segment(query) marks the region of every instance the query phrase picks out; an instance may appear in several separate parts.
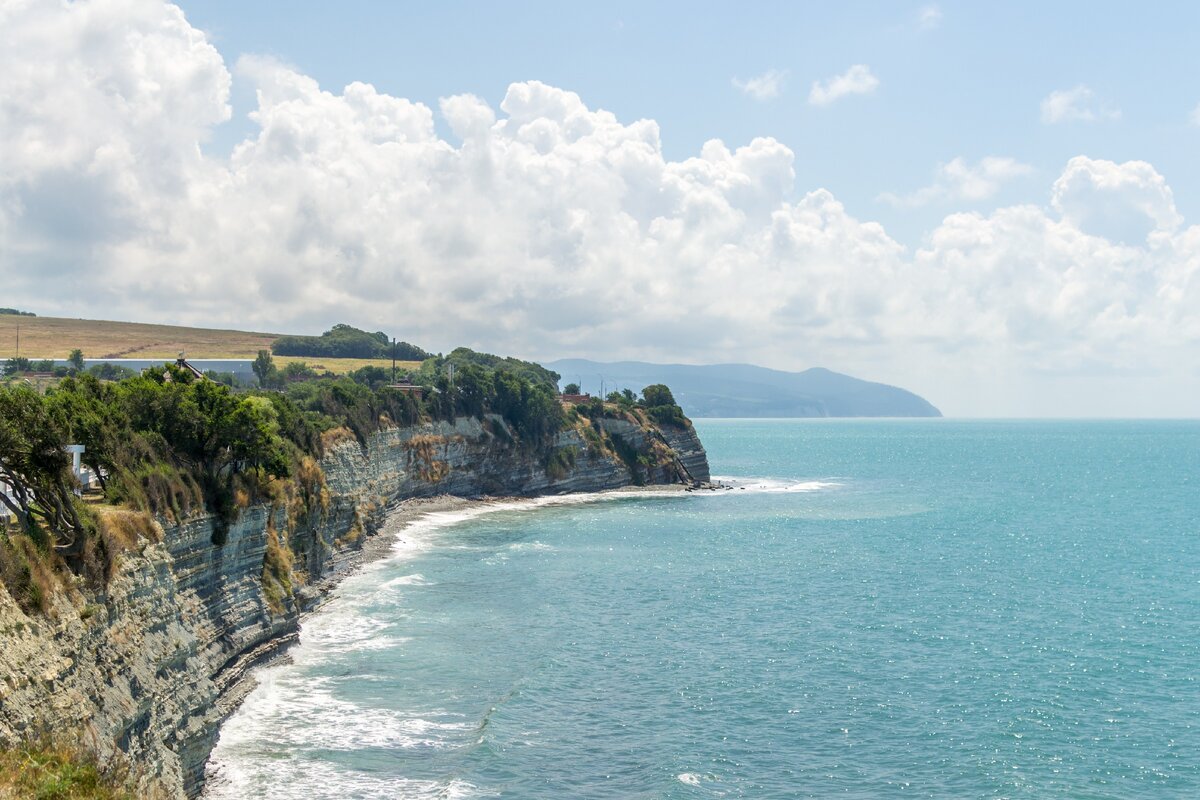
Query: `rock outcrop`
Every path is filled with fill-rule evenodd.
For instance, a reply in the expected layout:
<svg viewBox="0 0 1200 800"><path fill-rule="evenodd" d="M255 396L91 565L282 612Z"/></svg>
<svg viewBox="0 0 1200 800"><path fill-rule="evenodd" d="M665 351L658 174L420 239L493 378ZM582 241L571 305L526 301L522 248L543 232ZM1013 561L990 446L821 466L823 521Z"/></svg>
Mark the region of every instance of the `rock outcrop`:
<svg viewBox="0 0 1200 800"><path fill-rule="evenodd" d="M0 587L0 744L43 733L76 738L103 760L126 759L139 797L194 798L203 786L205 764L221 724L251 687L248 670L280 654L298 635L300 613L320 599L320 587L352 563L354 551L378 528L391 504L409 498L446 494L465 496L517 496L606 490L632 484L707 481L709 468L703 448L692 428L657 428L632 419L605 419L592 426L584 421L560 433L549 448L521 448L499 416L381 430L362 443L352 438L330 447L320 465L325 486L318 503L300 505L277 502L249 506L229 526L208 514L173 523L157 520L152 538L142 538L122 557L103 592L76 584L52 598L47 614L27 615ZM271 548L287 550L287 575L272 574Z"/></svg>

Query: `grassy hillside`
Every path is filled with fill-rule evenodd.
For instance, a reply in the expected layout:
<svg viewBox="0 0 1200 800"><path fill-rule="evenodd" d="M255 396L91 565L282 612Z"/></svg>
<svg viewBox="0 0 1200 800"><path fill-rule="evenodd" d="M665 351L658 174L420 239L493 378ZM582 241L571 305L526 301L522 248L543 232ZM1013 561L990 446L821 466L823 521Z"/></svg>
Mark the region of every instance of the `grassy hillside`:
<svg viewBox="0 0 1200 800"><path fill-rule="evenodd" d="M18 325L20 329L20 354L31 359L66 358L74 348L81 349L87 358L176 358L182 350L191 358L254 358L259 349L269 349L271 344L280 334L222 330L123 322L0 315L0 358L11 358L15 353Z"/></svg>
<svg viewBox="0 0 1200 800"><path fill-rule="evenodd" d="M51 358L66 359L74 348L81 349L87 359L112 358L128 358L173 360L183 351L192 359L254 359L260 349L270 349L271 344L280 334L123 322L6 315L0 315L0 362L15 355L18 325L20 329L20 354L33 360ZM275 356L275 363L281 368L291 362L303 362L317 370L343 374L370 365L391 369L391 361L387 359L326 358ZM420 361L397 361L398 370L411 371L420 367Z"/></svg>

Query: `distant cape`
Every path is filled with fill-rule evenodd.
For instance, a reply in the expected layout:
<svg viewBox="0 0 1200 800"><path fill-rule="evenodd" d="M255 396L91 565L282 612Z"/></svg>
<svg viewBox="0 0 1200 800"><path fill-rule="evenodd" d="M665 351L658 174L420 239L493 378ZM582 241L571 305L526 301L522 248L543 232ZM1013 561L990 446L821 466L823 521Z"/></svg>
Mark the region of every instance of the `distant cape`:
<svg viewBox="0 0 1200 800"><path fill-rule="evenodd" d="M660 364L633 361L599 362L583 359L562 359L542 364L562 375L561 384L580 383L585 392L599 393L602 381L606 391L628 388L637 391L652 383L667 383L686 414L691 417L940 417L942 412L923 398L902 388L863 380L821 368L813 368L800 372L787 372L745 364L694 365Z"/></svg>

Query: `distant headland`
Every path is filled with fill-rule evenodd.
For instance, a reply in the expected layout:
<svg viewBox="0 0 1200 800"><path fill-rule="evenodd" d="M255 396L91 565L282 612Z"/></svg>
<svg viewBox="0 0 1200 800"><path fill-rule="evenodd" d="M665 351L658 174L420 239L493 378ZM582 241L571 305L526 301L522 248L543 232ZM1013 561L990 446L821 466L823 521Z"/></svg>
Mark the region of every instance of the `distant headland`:
<svg viewBox="0 0 1200 800"><path fill-rule="evenodd" d="M576 381L589 390L609 390L643 385L648 377L670 385L677 400L688 416L716 418L877 417L942 417L941 412L925 399L905 389L860 379L821 368L814 368L799 372L787 372L746 364L690 365L628 361L604 363L582 359L563 359L545 362L546 366L562 374L564 380Z"/></svg>

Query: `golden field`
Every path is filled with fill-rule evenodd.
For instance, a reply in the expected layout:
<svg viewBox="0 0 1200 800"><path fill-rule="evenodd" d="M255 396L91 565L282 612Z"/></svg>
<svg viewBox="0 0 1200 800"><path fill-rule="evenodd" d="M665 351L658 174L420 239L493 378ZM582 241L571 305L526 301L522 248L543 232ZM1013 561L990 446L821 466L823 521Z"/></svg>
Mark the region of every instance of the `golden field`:
<svg viewBox="0 0 1200 800"><path fill-rule="evenodd" d="M358 369L365 366L376 366L390 369L392 364L391 359L369 359L335 358L292 356L273 356L274 363L281 369L289 363L294 362L302 362L318 372L328 371L337 374L344 374ZM397 360L396 364L398 375L418 369L421 365L421 361L405 361Z"/></svg>
<svg viewBox="0 0 1200 800"><path fill-rule="evenodd" d="M281 334L247 332L137 323L7 315L0 315L0 359L15 356L18 326L20 333L20 355L32 359L65 358L76 348L83 351L85 358L152 358L175 359L182 350L190 358L254 358L260 349L267 349Z"/></svg>
<svg viewBox="0 0 1200 800"><path fill-rule="evenodd" d="M16 355L18 326L20 335L20 355L35 360L49 358L66 359L74 348L81 349L85 358L124 358L173 360L183 351L189 359L252 359L282 334L199 328L126 322L0 315L0 361ZM327 371L343 374L368 365L391 368L390 359L345 359L289 356L278 356L273 359L280 369L290 362L303 362L319 372ZM396 361L398 371L409 371L420 367L420 361Z"/></svg>

